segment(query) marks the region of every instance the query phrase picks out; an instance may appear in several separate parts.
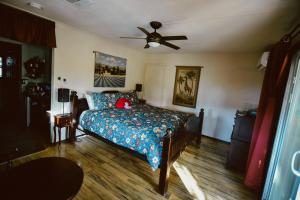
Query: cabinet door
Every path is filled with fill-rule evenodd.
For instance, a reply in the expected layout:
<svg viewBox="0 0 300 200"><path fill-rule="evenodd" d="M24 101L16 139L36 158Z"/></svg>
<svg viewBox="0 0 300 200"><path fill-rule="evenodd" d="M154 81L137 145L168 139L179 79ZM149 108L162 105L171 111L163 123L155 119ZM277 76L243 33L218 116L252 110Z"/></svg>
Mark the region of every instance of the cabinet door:
<svg viewBox="0 0 300 200"><path fill-rule="evenodd" d="M255 117L253 116L254 117L247 115L243 116L237 116L235 121L235 125L233 130L232 139L240 140L241 141L250 142L251 140L252 132L255 120Z"/></svg>
<svg viewBox="0 0 300 200"><path fill-rule="evenodd" d="M230 146L230 151L229 149L228 157L226 165L227 168L232 168L240 171L243 172L245 171L248 155L249 149L250 144L242 141L236 140L232 140Z"/></svg>
<svg viewBox="0 0 300 200"><path fill-rule="evenodd" d="M0 112L1 114L0 119L0 123L10 123L12 118L16 120L16 118L21 118L19 117L24 113L20 113L21 109L21 54L22 50L21 49L21 45L10 43L0 41Z"/></svg>

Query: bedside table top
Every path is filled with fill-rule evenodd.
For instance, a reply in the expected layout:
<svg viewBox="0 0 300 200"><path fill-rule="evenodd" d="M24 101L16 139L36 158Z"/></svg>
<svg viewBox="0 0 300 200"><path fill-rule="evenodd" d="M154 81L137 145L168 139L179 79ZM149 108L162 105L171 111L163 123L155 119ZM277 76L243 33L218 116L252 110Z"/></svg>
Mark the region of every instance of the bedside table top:
<svg viewBox="0 0 300 200"><path fill-rule="evenodd" d="M65 113L63 114L58 114L54 115L54 117L59 118L65 118L73 116L70 114L72 113Z"/></svg>
<svg viewBox="0 0 300 200"><path fill-rule="evenodd" d="M54 125L59 127L63 127L70 126L71 124L72 119L72 115L70 113L66 113L64 114L60 114L54 115Z"/></svg>

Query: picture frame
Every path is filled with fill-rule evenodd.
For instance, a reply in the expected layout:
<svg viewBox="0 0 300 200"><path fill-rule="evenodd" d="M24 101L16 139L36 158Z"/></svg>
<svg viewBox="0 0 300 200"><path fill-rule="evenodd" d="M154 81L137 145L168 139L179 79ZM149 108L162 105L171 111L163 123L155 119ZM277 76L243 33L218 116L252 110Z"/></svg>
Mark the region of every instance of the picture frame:
<svg viewBox="0 0 300 200"><path fill-rule="evenodd" d="M107 54L95 51L94 50L95 55L95 59L94 78L94 87L125 87L127 58L125 58L114 56Z"/></svg>
<svg viewBox="0 0 300 200"><path fill-rule="evenodd" d="M173 104L186 107L195 108L197 100L199 84L202 66L176 66L176 71L174 87L173 96Z"/></svg>

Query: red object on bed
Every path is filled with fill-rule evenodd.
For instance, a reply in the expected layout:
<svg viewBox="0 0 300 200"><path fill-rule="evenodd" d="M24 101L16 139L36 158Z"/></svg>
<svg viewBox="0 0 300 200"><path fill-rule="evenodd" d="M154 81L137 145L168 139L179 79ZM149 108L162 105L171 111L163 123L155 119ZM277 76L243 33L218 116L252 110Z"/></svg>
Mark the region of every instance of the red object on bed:
<svg viewBox="0 0 300 200"><path fill-rule="evenodd" d="M131 101L125 98L119 98L116 103L115 106L115 108L124 109L129 109L131 106L132 105Z"/></svg>

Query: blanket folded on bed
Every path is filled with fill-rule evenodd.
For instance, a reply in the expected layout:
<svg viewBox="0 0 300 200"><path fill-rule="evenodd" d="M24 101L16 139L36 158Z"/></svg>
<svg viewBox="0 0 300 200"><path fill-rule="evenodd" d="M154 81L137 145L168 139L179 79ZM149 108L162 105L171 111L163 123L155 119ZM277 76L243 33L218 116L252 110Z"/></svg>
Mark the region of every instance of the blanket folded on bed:
<svg viewBox="0 0 300 200"><path fill-rule="evenodd" d="M92 132L121 146L131 149L140 153L146 155L148 161L153 170L156 170L159 166L161 159L163 141L162 138L166 133L166 129L169 128L174 131L186 121L190 114L177 111L169 110L148 105L135 105L131 110L111 108L113 109L93 110L87 110L82 113L80 119L80 126L84 129Z"/></svg>

